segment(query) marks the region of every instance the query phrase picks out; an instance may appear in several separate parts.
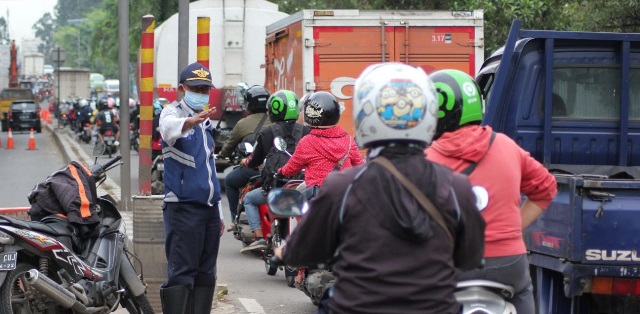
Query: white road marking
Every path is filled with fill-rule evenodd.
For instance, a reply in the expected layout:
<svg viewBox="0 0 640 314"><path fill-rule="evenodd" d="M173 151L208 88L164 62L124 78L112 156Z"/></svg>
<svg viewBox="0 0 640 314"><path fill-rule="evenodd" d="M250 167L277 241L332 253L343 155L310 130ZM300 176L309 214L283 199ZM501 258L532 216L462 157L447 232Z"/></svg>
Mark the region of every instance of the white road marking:
<svg viewBox="0 0 640 314"><path fill-rule="evenodd" d="M242 304L246 311L250 314L265 314L265 312L262 306L254 299L242 298L238 298L238 299Z"/></svg>

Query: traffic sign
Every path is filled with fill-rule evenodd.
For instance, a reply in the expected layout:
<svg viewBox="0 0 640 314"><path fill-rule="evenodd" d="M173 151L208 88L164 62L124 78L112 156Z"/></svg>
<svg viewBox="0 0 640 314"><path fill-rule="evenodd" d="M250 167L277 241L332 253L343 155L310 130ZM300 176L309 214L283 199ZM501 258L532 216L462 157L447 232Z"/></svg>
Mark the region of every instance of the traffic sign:
<svg viewBox="0 0 640 314"><path fill-rule="evenodd" d="M51 59L58 67L64 64L66 57L66 52L63 48L57 47L52 50L51 55Z"/></svg>

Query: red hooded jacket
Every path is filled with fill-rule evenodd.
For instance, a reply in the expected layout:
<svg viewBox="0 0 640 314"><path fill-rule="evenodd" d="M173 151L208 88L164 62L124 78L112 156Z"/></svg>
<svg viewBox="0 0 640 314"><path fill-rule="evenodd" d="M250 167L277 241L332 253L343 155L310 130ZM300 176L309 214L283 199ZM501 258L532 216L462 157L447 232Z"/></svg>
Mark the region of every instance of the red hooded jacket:
<svg viewBox="0 0 640 314"><path fill-rule="evenodd" d="M545 210L557 193L557 187L555 177L540 163L533 158L512 140L501 133L497 133L493 142L489 148L492 129L488 126L471 125L452 132L445 133L429 147L425 151L428 160L448 166L457 172L461 172L473 162L478 162L475 170L468 176L472 185L481 185L489 192L489 205L481 212L487 224L485 231L485 257L497 257L524 254L526 250L522 235L520 209L521 193Z"/></svg>
<svg viewBox="0 0 640 314"><path fill-rule="evenodd" d="M305 168L305 182L307 187L311 187L315 185L321 186L325 178L336 166L340 160L346 156L343 165L338 168L342 169L364 163L363 158L359 151L354 139L343 129L337 125L328 129L312 128L309 134L303 137L299 142L291 158L278 172L285 176L293 176Z"/></svg>

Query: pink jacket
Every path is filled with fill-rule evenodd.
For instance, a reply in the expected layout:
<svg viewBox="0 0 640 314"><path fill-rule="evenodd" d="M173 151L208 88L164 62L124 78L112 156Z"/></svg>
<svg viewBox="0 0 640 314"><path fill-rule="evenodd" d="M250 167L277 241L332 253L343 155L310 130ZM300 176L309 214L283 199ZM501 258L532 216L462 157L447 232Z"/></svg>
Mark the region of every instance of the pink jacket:
<svg viewBox="0 0 640 314"><path fill-rule="evenodd" d="M326 129L312 128L309 134L303 137L297 145L292 157L278 172L286 176L293 176L305 168L305 182L308 188L316 185L321 186L325 178L336 166L340 160L346 156L344 163L340 168L341 169L364 163L363 158L358 149L354 139L343 129L339 125Z"/></svg>
<svg viewBox="0 0 640 314"><path fill-rule="evenodd" d="M516 144L513 140L498 132L489 150L489 145L492 132L491 127L472 125L445 134L425 150L427 159L447 166L460 173L473 162L479 162L469 177L471 184L483 186L489 192L489 204L481 213L487 223L485 233L485 257L497 257L524 254L526 250L522 235L520 209L521 193L537 205L545 209L556 195L557 189L555 177L542 165Z"/></svg>

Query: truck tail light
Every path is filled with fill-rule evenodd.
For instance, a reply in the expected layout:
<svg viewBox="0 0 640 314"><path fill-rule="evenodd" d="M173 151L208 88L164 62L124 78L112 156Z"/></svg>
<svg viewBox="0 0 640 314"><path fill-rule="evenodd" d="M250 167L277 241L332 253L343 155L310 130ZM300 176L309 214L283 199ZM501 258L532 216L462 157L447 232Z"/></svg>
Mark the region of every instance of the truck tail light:
<svg viewBox="0 0 640 314"><path fill-rule="evenodd" d="M611 277L593 277L592 284L591 293L595 294L608 295L617 295L640 296L640 279L615 278Z"/></svg>
<svg viewBox="0 0 640 314"><path fill-rule="evenodd" d="M39 108L37 108L36 113L36 119L40 119L41 117L41 109Z"/></svg>

